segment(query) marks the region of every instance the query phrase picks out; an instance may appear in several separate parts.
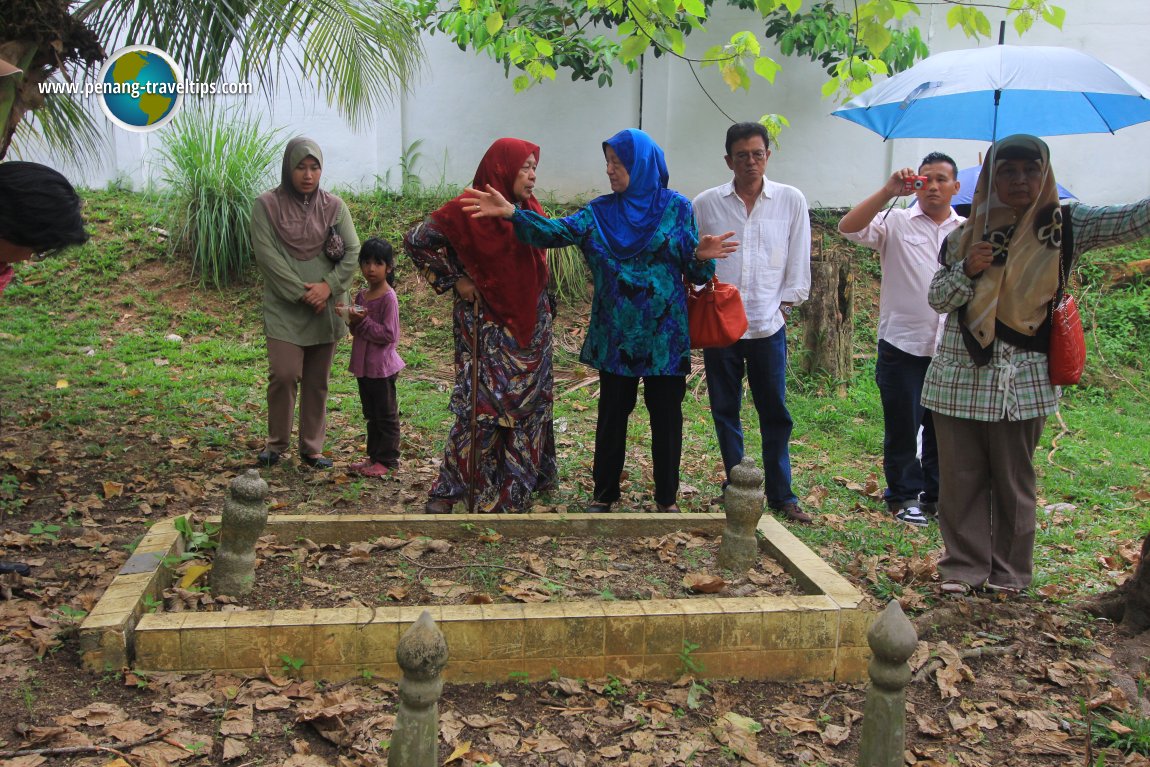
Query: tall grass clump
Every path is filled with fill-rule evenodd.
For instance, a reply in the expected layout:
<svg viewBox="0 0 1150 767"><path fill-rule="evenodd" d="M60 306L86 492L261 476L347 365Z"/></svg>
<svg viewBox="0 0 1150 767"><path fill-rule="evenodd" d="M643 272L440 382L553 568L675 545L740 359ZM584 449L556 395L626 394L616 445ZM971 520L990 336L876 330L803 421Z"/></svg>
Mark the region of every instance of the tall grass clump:
<svg viewBox="0 0 1150 767"><path fill-rule="evenodd" d="M166 209L173 253L190 256L192 273L199 278L201 285L220 288L242 279L253 260L250 238L250 214L254 198L273 184L273 167L277 169L283 148L280 130L266 130L255 117L233 110L219 113L212 109L184 111L164 134L162 148L163 178L170 195Z"/></svg>

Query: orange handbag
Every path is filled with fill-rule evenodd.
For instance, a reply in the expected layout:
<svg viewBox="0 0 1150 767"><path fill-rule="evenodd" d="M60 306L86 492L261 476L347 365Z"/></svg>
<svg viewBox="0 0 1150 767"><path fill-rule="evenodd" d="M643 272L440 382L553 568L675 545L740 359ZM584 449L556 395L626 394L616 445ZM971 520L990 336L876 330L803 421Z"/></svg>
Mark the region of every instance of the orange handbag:
<svg viewBox="0 0 1150 767"><path fill-rule="evenodd" d="M729 346L739 339L747 330L748 324L742 300L737 288L733 285L718 281L717 277L713 277L710 281L697 290L690 284L686 285L689 336L691 348L713 348Z"/></svg>

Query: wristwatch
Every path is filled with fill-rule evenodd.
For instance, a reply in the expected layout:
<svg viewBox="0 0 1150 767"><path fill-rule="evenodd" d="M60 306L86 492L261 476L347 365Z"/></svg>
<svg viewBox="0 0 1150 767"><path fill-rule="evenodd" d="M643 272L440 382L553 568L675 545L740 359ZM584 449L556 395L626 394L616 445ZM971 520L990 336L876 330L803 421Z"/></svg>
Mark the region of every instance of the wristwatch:
<svg viewBox="0 0 1150 767"><path fill-rule="evenodd" d="M781 305L780 308L783 314L788 317L792 314L793 306L787 305Z"/></svg>

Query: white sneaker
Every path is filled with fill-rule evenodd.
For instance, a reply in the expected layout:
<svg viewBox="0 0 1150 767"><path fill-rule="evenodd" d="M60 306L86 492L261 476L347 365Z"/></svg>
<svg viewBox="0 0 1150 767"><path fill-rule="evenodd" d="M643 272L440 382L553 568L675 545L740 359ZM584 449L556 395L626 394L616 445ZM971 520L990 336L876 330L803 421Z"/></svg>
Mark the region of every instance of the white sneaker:
<svg viewBox="0 0 1150 767"><path fill-rule="evenodd" d="M924 527L929 526L930 522L916 503L909 503L894 512L895 518L899 521L917 527Z"/></svg>

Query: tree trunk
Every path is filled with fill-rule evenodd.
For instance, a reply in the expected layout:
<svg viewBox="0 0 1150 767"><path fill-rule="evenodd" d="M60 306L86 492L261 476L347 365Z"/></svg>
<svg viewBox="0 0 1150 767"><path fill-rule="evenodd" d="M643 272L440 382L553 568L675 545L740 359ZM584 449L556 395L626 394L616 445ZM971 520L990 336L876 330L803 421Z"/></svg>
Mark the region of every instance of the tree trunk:
<svg viewBox="0 0 1150 767"><path fill-rule="evenodd" d="M846 396L846 382L851 378L853 331L853 281L849 251L844 248L825 249L821 238L816 242L811 261L811 283L810 296L802 307L803 337L804 352L799 364L804 373L823 375L835 381L839 396Z"/></svg>
<svg viewBox="0 0 1150 767"><path fill-rule="evenodd" d="M1123 632L1131 635L1141 633L1150 627L1150 557L1150 533L1143 540L1141 551L1141 558L1133 576L1119 587L1110 592L1094 597L1085 604L1084 608L1093 615L1107 619L1120 624L1120 628Z"/></svg>

